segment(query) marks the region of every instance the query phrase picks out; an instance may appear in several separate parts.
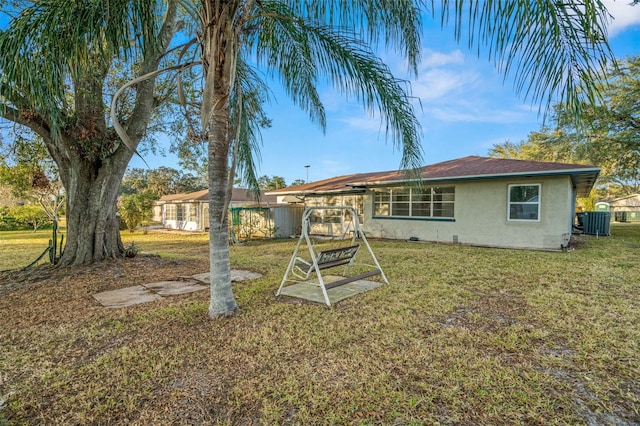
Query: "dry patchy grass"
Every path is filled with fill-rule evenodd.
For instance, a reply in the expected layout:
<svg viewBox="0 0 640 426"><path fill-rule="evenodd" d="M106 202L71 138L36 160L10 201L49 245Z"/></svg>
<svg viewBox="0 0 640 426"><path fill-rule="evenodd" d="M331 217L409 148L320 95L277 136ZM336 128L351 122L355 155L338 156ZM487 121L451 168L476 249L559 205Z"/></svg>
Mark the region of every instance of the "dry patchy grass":
<svg viewBox="0 0 640 426"><path fill-rule="evenodd" d="M0 422L63 424L405 424L493 425L498 424L637 424L640 420L640 338L639 269L640 226L613 226L613 238L582 238L580 249L564 253L535 252L394 241L371 242L392 284L342 302L331 309L274 296L295 241L258 241L231 248L232 266L265 274L259 279L233 285L241 310L231 319L208 321L206 291L124 309L103 309L91 297L94 292L207 271L207 237L158 234L124 236L148 252L162 253L162 257L146 256L67 271L39 268L29 273L3 273L0 289L0 405Z"/></svg>
<svg viewBox="0 0 640 426"><path fill-rule="evenodd" d="M14 269L26 266L36 259L47 247L52 236L52 230L38 230L37 232L27 231L0 231L0 271Z"/></svg>

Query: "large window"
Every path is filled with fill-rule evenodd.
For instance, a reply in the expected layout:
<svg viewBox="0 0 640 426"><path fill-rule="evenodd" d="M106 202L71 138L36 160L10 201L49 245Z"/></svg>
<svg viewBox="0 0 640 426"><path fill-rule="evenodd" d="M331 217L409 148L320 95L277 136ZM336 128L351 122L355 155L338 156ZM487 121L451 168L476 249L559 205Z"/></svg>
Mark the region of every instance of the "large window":
<svg viewBox="0 0 640 426"><path fill-rule="evenodd" d="M176 220L176 205L174 204L165 204L164 209L165 216L165 220Z"/></svg>
<svg viewBox="0 0 640 426"><path fill-rule="evenodd" d="M374 216L379 217L387 216L394 217L442 218L454 218L455 194L455 187L451 186L449 187L409 188L387 188L375 190L374 195Z"/></svg>
<svg viewBox="0 0 640 426"><path fill-rule="evenodd" d="M540 202L541 184L531 184L529 185L509 185L508 190L508 219L514 221L538 221L540 216Z"/></svg>

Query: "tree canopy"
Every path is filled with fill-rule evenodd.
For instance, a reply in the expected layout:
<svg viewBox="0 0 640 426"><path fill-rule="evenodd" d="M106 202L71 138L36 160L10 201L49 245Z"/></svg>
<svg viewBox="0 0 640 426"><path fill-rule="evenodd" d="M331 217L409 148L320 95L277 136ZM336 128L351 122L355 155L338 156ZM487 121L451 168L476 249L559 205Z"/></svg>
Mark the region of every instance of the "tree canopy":
<svg viewBox="0 0 640 426"><path fill-rule="evenodd" d="M120 194L136 194L148 190L158 197L171 194L195 192L207 188L205 178L201 176L197 176L190 173L169 167L163 166L154 169L148 169L132 168L127 171L122 181L120 188Z"/></svg>
<svg viewBox="0 0 640 426"><path fill-rule="evenodd" d="M620 61L619 66L610 68L606 78L598 82L602 86L603 101L594 105L588 104L583 105L583 119L579 124L572 120L564 104L556 105L549 123L538 131L530 133L528 139L517 143L507 142L493 146L489 154L496 157L559 162L595 164L603 169L597 185L603 188L602 195L626 195L640 191L640 55Z"/></svg>
<svg viewBox="0 0 640 426"><path fill-rule="evenodd" d="M155 78L148 78L138 83L133 90L115 100L115 90L133 76L150 74L171 61L169 45L179 27L177 0L161 1L111 0L107 2L94 0L73 1L48 0L40 2L17 2L12 5L6 26L0 33L0 117L15 123L19 129L28 128L42 139L49 155L56 164L61 181L66 191L67 244L59 265L66 266L87 263L121 255L123 250L116 213L116 198L119 185L130 159L141 142L150 135L169 91L158 90ZM121 125L134 151L123 144L112 126L114 116ZM117 107L117 114L110 116L106 113L111 102Z"/></svg>

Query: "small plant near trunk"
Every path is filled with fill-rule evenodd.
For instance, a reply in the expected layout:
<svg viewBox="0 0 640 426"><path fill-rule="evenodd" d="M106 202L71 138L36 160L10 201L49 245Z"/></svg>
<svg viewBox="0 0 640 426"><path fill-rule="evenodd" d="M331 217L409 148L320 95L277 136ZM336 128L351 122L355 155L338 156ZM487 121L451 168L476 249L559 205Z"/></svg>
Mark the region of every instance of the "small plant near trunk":
<svg viewBox="0 0 640 426"><path fill-rule="evenodd" d="M129 246L125 248L124 255L127 258L133 258L135 257L139 254L140 250L138 246L137 247L133 241Z"/></svg>

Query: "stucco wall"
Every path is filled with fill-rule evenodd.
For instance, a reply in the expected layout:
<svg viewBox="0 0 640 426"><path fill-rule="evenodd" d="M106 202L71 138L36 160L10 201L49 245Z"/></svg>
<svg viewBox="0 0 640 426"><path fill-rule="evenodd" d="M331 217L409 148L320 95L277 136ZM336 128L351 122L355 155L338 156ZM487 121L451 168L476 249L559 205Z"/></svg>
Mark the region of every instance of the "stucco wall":
<svg viewBox="0 0 640 426"><path fill-rule="evenodd" d="M572 185L569 177L543 177L532 179L501 179L478 181L447 182L446 186L455 185L455 207L454 220L442 220L387 218L372 218L373 205L372 194L368 192L365 204L365 217L363 228L368 236L397 239L408 239L413 236L420 240L503 247L558 249L567 245L571 230L573 195ZM540 199L540 221L509 221L507 214L508 185L513 184L537 184L541 184Z"/></svg>

